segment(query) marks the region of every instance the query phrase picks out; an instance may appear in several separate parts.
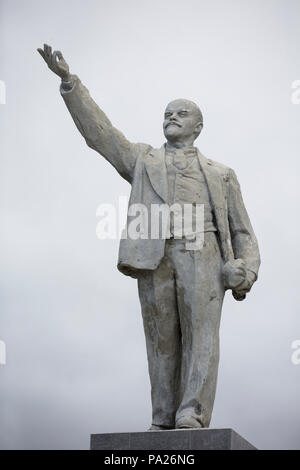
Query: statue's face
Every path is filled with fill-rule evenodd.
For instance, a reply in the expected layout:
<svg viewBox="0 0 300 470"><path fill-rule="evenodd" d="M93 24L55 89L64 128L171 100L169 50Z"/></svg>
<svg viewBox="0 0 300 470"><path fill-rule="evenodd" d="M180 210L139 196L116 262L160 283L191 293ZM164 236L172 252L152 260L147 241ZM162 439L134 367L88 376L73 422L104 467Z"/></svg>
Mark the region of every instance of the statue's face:
<svg viewBox="0 0 300 470"><path fill-rule="evenodd" d="M180 100L171 101L168 105L165 112L163 126L164 134L167 140L172 142L177 141L183 141L187 139L196 138L202 128L201 119L199 112L199 108L193 103L187 100Z"/></svg>

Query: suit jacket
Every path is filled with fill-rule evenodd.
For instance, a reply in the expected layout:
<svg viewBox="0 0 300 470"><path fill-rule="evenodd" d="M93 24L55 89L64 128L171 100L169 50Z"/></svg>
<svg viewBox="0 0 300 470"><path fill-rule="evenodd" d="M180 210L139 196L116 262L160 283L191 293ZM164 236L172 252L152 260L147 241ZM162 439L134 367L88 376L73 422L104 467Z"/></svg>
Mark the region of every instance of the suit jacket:
<svg viewBox="0 0 300 470"><path fill-rule="evenodd" d="M144 204L150 213L152 204L160 204L167 203L168 189L164 146L159 149L153 149L150 145L129 142L120 131L113 127L110 121L103 112L91 98L88 91L75 75L71 89L65 90L61 85L61 93L75 123L89 146L105 157L132 186L129 203L129 207L133 204ZM220 247L224 263L233 259L241 258L245 261L247 270L252 271L256 279L260 263L260 257L257 241L244 205L237 177L231 168L206 158L198 151L199 162L207 183L216 224ZM118 268L124 274L137 278L140 271L156 269L164 255L165 245L165 239L139 238L135 240L130 238L122 238L120 242ZM131 216L128 212L127 225L131 220Z"/></svg>

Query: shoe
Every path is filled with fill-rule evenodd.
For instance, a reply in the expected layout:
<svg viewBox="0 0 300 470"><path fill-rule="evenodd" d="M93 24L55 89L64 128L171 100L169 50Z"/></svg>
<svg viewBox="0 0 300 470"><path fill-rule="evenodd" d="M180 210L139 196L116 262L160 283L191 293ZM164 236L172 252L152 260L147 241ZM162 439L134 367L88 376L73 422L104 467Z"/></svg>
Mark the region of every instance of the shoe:
<svg viewBox="0 0 300 470"><path fill-rule="evenodd" d="M164 431L169 430L174 428L172 428L167 426L157 425L152 424L150 428L149 427L148 431Z"/></svg>
<svg viewBox="0 0 300 470"><path fill-rule="evenodd" d="M176 423L176 429L193 429L198 428L198 429L203 427L200 422L196 419L190 416L183 416L177 420Z"/></svg>

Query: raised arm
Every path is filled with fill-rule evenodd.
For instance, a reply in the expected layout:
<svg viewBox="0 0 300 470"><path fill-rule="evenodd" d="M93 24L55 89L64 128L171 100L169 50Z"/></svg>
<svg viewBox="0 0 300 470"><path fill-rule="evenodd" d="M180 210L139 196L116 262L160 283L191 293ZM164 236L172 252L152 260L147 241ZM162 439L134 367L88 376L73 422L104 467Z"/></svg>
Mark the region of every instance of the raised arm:
<svg viewBox="0 0 300 470"><path fill-rule="evenodd" d="M105 114L93 100L88 91L82 84L77 76L70 74L69 67L62 55L61 51L52 51L51 47L45 44L43 49L38 49L38 51L52 71L62 79L60 90L66 105L78 129L86 141L87 145L97 151L113 165L122 177L131 183L135 166L137 155L148 147L146 144L135 144L128 141L122 133L113 126L108 118Z"/></svg>

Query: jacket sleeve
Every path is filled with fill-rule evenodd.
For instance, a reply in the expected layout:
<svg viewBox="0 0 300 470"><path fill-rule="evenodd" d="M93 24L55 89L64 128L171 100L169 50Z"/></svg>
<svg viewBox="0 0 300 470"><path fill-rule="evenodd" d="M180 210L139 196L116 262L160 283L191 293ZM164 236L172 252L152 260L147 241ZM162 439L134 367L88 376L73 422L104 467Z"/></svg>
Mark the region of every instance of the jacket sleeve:
<svg viewBox="0 0 300 470"><path fill-rule="evenodd" d="M89 92L76 75L73 75L71 81L68 86L61 85L60 91L66 105L78 129L86 141L87 145L99 153L114 166L121 176L131 183L137 157L143 147L148 147L144 144L135 144L128 141L122 133L113 126L105 114L93 100L90 95Z"/></svg>
<svg viewBox="0 0 300 470"><path fill-rule="evenodd" d="M229 174L228 206L228 215L231 238L232 246L235 258L241 258L245 261L247 270L251 271L255 276L256 281L260 264L260 256L258 244L247 212L243 200L239 183L234 171L230 169Z"/></svg>

